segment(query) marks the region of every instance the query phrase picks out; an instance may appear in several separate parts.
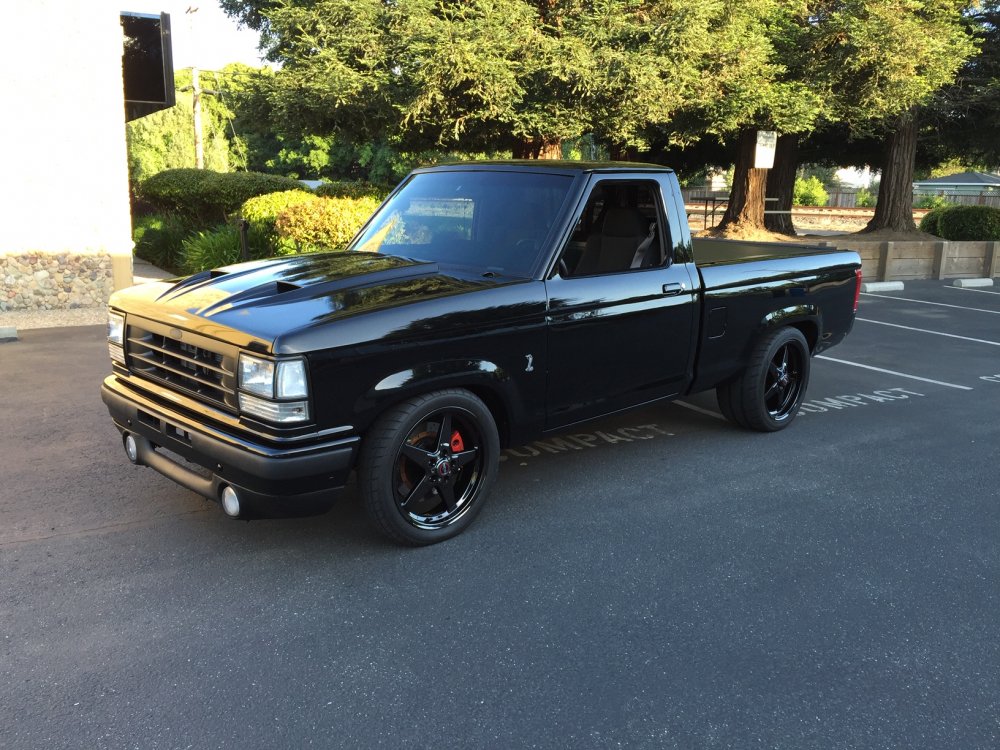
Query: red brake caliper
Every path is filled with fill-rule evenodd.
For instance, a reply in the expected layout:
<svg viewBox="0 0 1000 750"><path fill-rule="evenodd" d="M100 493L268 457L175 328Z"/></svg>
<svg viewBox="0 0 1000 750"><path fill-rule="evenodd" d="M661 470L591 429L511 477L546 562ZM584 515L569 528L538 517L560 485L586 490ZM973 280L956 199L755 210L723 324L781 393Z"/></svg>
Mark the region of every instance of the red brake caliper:
<svg viewBox="0 0 1000 750"><path fill-rule="evenodd" d="M457 430L453 432L450 441L450 446L452 451L456 453L464 451L464 442L459 432Z"/></svg>

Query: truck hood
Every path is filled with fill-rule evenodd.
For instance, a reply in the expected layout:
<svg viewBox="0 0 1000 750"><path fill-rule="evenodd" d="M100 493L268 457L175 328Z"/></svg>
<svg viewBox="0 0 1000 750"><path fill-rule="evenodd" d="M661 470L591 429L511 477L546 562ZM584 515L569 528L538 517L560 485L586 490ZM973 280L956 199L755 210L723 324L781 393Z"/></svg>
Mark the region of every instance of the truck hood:
<svg viewBox="0 0 1000 750"><path fill-rule="evenodd" d="M395 307L500 285L502 281L451 270L444 272L437 264L397 257L362 253L323 253L244 263L199 273L189 277L142 285L114 294L110 304L131 313L162 320L243 346L269 349L277 337L344 318L389 307ZM227 335L227 329L247 336Z"/></svg>

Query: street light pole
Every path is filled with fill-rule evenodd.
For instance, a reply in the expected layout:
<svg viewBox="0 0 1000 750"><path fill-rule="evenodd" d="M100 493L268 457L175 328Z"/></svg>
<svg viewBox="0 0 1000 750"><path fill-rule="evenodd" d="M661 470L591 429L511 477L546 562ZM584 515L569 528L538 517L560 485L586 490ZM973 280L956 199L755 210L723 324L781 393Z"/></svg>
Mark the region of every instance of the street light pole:
<svg viewBox="0 0 1000 750"><path fill-rule="evenodd" d="M198 66L194 65L192 69L193 116L195 158L196 168L204 170L204 151L202 135L201 91ZM185 12L188 18L192 41L195 37L193 18L199 7L189 6Z"/></svg>

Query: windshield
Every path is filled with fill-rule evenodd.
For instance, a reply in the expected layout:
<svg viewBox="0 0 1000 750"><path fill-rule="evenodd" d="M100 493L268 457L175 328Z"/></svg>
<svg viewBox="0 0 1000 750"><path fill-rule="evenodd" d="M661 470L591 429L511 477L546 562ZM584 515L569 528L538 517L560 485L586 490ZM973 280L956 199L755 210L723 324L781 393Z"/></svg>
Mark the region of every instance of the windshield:
<svg viewBox="0 0 1000 750"><path fill-rule="evenodd" d="M568 194L573 178L569 175L528 172L478 171L416 173L378 213L367 228L350 247L349 251L376 253L471 267L486 273L528 277L537 260L545 240Z"/></svg>

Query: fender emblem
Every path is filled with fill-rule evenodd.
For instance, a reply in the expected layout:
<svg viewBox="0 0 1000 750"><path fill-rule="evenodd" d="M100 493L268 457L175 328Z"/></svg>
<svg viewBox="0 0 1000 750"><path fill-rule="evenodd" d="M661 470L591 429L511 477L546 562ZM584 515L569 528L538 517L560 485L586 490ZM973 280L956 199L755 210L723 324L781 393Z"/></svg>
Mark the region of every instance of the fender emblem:
<svg viewBox="0 0 1000 750"><path fill-rule="evenodd" d="M527 362L525 369L525 372L534 372L533 361L533 355L528 354L525 355Z"/></svg>

